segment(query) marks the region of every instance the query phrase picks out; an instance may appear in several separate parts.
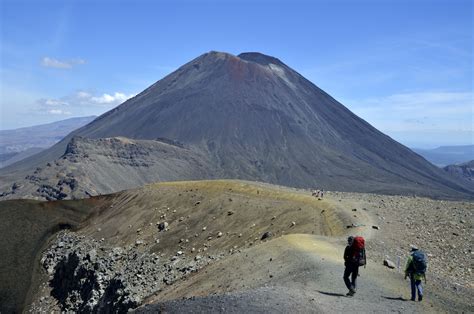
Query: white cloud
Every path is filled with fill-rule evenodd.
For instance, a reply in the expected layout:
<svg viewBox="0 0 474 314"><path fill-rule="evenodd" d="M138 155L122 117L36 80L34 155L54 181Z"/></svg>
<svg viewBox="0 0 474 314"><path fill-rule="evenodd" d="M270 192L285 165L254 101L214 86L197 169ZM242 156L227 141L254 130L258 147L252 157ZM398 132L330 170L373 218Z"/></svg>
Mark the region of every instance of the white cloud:
<svg viewBox="0 0 474 314"><path fill-rule="evenodd" d="M82 91L78 91L80 92L76 92L78 93L76 94L79 99L87 99L93 96L90 95L92 94Z"/></svg>
<svg viewBox="0 0 474 314"><path fill-rule="evenodd" d="M47 112L54 115L71 115L72 113L68 111L64 111L60 109L52 109Z"/></svg>
<svg viewBox="0 0 474 314"><path fill-rule="evenodd" d="M67 69L72 68L72 65L66 62L59 61L59 60L47 57L44 57L41 62L41 65L45 67L51 67L56 68Z"/></svg>
<svg viewBox="0 0 474 314"><path fill-rule="evenodd" d="M52 106L50 107L58 106L67 105L67 103L63 101L55 99L44 99L44 101L43 103L47 106Z"/></svg>
<svg viewBox="0 0 474 314"><path fill-rule="evenodd" d="M74 66L76 65L85 64L85 60L81 59L75 59L64 61L48 57L44 57L41 61L41 65L44 67L48 67L60 69L70 69Z"/></svg>
<svg viewBox="0 0 474 314"><path fill-rule="evenodd" d="M102 96L96 97L90 97L90 101L91 101L98 104L106 104L117 103L121 103L134 96L133 94L127 95L123 93L117 92L113 94L115 95L103 94Z"/></svg>
<svg viewBox="0 0 474 314"><path fill-rule="evenodd" d="M120 92L111 93L95 94L84 91L79 91L74 94L59 98L47 98L39 99L37 102L40 112L44 112L57 115L60 114L64 115L77 114L100 114L105 110L109 110L136 95L132 94L128 94Z"/></svg>

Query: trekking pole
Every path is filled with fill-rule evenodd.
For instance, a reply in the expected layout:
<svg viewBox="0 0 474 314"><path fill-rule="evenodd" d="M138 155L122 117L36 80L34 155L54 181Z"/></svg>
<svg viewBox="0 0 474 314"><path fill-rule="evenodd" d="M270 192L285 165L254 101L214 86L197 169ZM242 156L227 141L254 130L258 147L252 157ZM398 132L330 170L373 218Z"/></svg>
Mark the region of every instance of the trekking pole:
<svg viewBox="0 0 474 314"><path fill-rule="evenodd" d="M397 272L400 272L400 261L401 257L399 256L397 256Z"/></svg>

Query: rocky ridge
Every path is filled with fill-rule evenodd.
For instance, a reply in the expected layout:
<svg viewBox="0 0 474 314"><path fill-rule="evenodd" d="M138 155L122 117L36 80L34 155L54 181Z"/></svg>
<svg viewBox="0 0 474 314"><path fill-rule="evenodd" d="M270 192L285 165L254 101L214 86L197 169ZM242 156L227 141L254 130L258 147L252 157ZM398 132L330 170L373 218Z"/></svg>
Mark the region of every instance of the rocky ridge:
<svg viewBox="0 0 474 314"><path fill-rule="evenodd" d="M142 248L146 243L137 240L136 244L125 247L112 247L104 245L103 241L65 231L59 233L49 248L44 252L40 263L48 275L48 283L43 285L40 293L41 297L33 303L29 309L30 312L47 312L53 310L64 312L100 312L104 311L125 312L138 306L144 298L159 290L165 285L169 285L193 272L196 272L211 262L219 259L224 256L200 255L190 259L182 250L170 257L163 254L152 253Z"/></svg>
<svg viewBox="0 0 474 314"><path fill-rule="evenodd" d="M471 160L471 161L459 164L449 165L445 167L442 169L449 173L469 181L474 181L474 160Z"/></svg>
<svg viewBox="0 0 474 314"><path fill-rule="evenodd" d="M211 178L209 162L199 151L184 146L180 143L165 139L153 140L133 140L125 138L112 138L90 139L78 137L74 137L68 144L64 153L60 158L34 170L22 179L8 185L0 195L0 200L22 198L52 200L73 199L93 196L136 187L152 182L165 180L169 181L187 178Z"/></svg>
<svg viewBox="0 0 474 314"><path fill-rule="evenodd" d="M31 156L43 150L52 146L74 130L83 126L95 119L95 116L84 117L72 118L47 124L8 130L0 130L0 168L5 167L9 165Z"/></svg>

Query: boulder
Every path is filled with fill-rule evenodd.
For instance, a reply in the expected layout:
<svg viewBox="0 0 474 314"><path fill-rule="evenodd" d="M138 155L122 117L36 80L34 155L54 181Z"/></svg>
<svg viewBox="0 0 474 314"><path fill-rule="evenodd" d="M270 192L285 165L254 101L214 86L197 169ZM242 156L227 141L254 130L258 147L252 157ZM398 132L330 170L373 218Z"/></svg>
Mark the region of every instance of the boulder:
<svg viewBox="0 0 474 314"><path fill-rule="evenodd" d="M264 235L261 236L261 240L263 240L269 238L273 236L272 232L268 231L262 234Z"/></svg>
<svg viewBox="0 0 474 314"><path fill-rule="evenodd" d="M383 262L383 265L391 269L394 269L396 267L394 263L391 261L387 259L386 258Z"/></svg>
<svg viewBox="0 0 474 314"><path fill-rule="evenodd" d="M163 231L167 229L169 225L168 222L164 221L166 222L160 222L158 225L158 227L159 231Z"/></svg>

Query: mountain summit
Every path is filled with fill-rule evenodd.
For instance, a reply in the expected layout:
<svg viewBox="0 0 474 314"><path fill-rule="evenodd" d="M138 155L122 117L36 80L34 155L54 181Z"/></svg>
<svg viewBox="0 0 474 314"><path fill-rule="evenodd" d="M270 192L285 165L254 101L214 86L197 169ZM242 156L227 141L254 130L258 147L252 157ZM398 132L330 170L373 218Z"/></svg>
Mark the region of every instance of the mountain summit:
<svg viewBox="0 0 474 314"><path fill-rule="evenodd" d="M415 194L439 197L472 197L474 188L468 183L459 182L355 115L329 95L276 58L255 52L242 53L237 56L220 52L209 52L196 58L114 109L104 114L86 126L72 133L57 145L35 157L2 170L1 174L11 177L15 173L25 175L39 166L41 175L53 188L59 168L44 169L44 164L60 159L65 153L68 143L75 137L98 139L119 137L133 139L133 148L122 140L108 142L107 151L93 148L94 143L101 146L102 141L86 141L88 151L74 157L75 169L82 168L87 179L88 194L92 195L140 185L144 182L195 179L230 178L262 181L296 187L316 187L333 190L402 194ZM150 167L147 158L157 165L163 160L168 171L159 173L162 165L147 173L147 177L129 175L134 171L143 172L140 167ZM163 145L150 144L149 140L180 144L178 148L173 148L173 159L165 158ZM92 179L86 175L88 167L96 168L107 174L107 182L100 182L100 177ZM130 163L136 156L129 149L143 151L140 145L146 145L146 154L139 156L143 163ZM128 153L113 155L113 160L107 157L114 147ZM71 165L62 163L60 172L64 173ZM83 156L95 155L92 161ZM185 162L187 155L193 160ZM161 147L155 152L153 147Z"/></svg>

